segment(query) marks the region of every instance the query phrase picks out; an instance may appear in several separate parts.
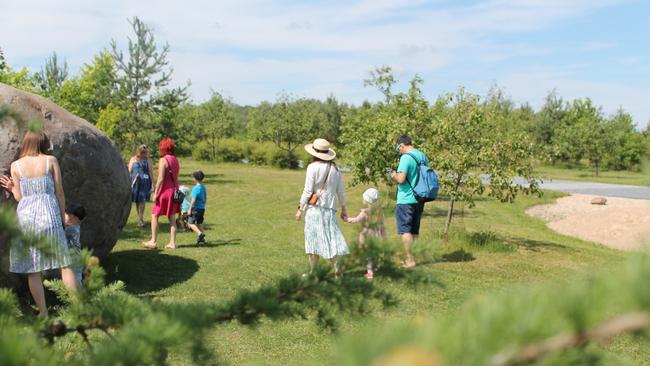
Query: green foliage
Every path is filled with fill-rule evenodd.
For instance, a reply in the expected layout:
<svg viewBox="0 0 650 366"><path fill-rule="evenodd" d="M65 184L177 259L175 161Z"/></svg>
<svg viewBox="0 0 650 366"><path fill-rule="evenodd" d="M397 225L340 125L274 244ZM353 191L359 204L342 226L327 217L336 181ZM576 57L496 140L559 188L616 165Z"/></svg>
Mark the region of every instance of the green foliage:
<svg viewBox="0 0 650 366"><path fill-rule="evenodd" d="M115 61L108 51L104 50L94 57L91 63L82 66L79 77L66 80L61 86L54 100L69 111L85 119L91 123L96 124L102 111L110 106L110 104L118 102L116 93L117 91L117 78Z"/></svg>
<svg viewBox="0 0 650 366"><path fill-rule="evenodd" d="M650 258L646 255L630 260L625 269L600 273L578 281L517 290L480 297L468 303L454 316L406 325L394 325L383 329L379 338L375 329L369 329L366 336L351 338L342 343L342 348L339 353L341 365L378 364L389 359L406 361L416 356L434 360L437 365L478 365L501 364L505 357L515 359L516 351L525 345L533 345L552 336L562 334L576 339L576 345L565 348L549 348L543 351L535 364L543 365L610 364L628 364L623 359L608 355L588 338L581 342L579 337L588 337L585 331L619 315L640 311L647 314L650 310L648 298L647 283L650 279ZM649 333L647 329L634 335L645 336ZM606 334L609 328L603 326L600 334ZM609 336L616 337L619 333L610 330ZM513 362L508 364L526 364L527 362ZM641 327L646 328L647 324L640 322Z"/></svg>
<svg viewBox="0 0 650 366"><path fill-rule="evenodd" d="M276 163L290 168L298 168L298 162L294 150L303 144L319 136L321 126L326 123L327 117L320 107L320 103L313 100L303 99L293 100L289 95L281 95L273 104L266 102L261 103L251 114L248 126L251 136L258 141L271 141L281 150L285 151L286 159L273 158Z"/></svg>
<svg viewBox="0 0 650 366"><path fill-rule="evenodd" d="M34 79L38 88L39 88L41 94L49 98L55 99L55 98L63 84L68 78L68 65L65 59L61 65L55 51L52 56L46 60L45 66L38 72L34 74Z"/></svg>

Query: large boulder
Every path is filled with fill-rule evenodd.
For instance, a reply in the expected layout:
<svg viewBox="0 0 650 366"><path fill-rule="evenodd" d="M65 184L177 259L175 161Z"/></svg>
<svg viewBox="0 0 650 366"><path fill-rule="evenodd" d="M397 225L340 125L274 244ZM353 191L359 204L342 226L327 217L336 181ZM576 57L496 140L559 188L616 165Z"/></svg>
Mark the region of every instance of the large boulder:
<svg viewBox="0 0 650 366"><path fill-rule="evenodd" d="M111 251L117 240L130 212L130 185L128 171L115 145L107 136L85 120L72 114L46 98L22 91L0 83L0 106L9 104L12 109L21 113L26 120L38 119L44 122L44 129L53 144L52 154L56 156L61 167L66 203L75 202L84 206L88 212L81 228L81 241L83 246L92 249L94 254L102 258ZM18 129L15 121L9 120L0 125L0 173L8 172L11 162L17 159L23 132Z"/></svg>

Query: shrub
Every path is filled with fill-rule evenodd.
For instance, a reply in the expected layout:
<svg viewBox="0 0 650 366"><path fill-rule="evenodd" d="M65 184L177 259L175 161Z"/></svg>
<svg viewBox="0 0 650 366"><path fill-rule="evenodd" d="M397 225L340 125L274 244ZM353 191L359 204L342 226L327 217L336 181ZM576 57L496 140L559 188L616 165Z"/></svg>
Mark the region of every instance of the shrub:
<svg viewBox="0 0 650 366"><path fill-rule="evenodd" d="M192 158L196 160L202 160L207 161L211 160L211 152L209 147L207 143L202 141L196 145L194 149L192 149Z"/></svg>
<svg viewBox="0 0 650 366"><path fill-rule="evenodd" d="M247 142L243 142L238 140L231 139L227 139L221 141L217 148L217 160L227 162L240 162L248 156L250 155L250 146Z"/></svg>

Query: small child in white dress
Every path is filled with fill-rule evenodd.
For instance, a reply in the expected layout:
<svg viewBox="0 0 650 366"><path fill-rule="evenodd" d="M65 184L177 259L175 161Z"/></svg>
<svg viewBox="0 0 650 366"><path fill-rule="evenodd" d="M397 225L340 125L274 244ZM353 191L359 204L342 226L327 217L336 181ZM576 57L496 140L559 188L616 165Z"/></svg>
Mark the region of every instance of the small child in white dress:
<svg viewBox="0 0 650 366"><path fill-rule="evenodd" d="M361 223L361 229L359 235L359 245L363 248L368 238L386 240L386 230L384 224L384 219L383 210L381 206L379 190L372 188L368 188L363 194L363 202L366 207L355 217L348 217L347 222L352 224ZM368 257L367 266L367 271L365 277L371 280L374 276L374 272L372 259Z"/></svg>

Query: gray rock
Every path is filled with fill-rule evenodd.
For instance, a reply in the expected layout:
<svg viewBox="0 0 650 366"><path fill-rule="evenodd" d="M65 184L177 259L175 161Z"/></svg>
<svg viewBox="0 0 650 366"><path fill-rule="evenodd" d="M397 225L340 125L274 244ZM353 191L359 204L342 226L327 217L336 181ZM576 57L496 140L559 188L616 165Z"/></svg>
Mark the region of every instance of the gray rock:
<svg viewBox="0 0 650 366"><path fill-rule="evenodd" d="M66 203L75 202L84 206L88 214L81 227L81 241L83 246L92 249L94 254L102 258L112 250L127 219L131 208L130 197L130 183L127 169L115 145L105 134L83 119L72 114L46 98L28 93L0 83L0 105L8 104L28 120L38 119L44 122L44 129L50 138L54 148L52 154L57 157L61 167ZM12 120L0 124L0 173L7 173L11 163L17 158L23 134Z"/></svg>
<svg viewBox="0 0 650 366"><path fill-rule="evenodd" d="M591 202L592 205L606 205L607 201L607 199L603 197L596 197L592 199Z"/></svg>

